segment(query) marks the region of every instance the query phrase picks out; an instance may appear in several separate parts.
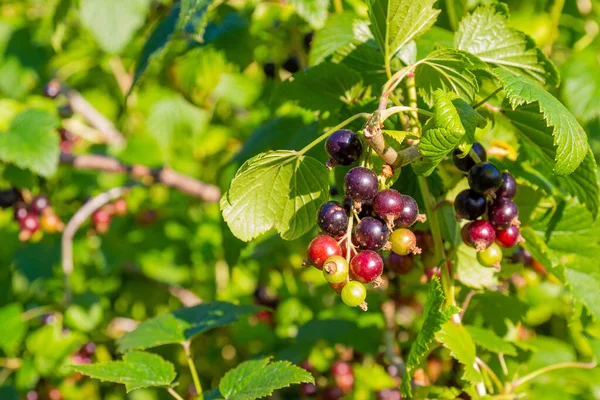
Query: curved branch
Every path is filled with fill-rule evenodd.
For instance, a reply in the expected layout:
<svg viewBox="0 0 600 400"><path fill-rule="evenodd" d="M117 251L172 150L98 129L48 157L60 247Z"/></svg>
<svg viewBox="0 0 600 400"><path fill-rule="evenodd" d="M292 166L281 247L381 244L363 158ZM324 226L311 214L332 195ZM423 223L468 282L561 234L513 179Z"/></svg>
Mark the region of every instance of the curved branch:
<svg viewBox="0 0 600 400"><path fill-rule="evenodd" d="M122 173L129 174L133 179L157 182L208 202L214 203L219 201L221 194L220 189L215 186L176 172L166 167L154 169L141 165L130 165L124 164L114 158L98 155L74 155L67 153L61 153L60 158L60 164L71 165L77 169L86 170L96 170L111 173Z"/></svg>
<svg viewBox="0 0 600 400"><path fill-rule="evenodd" d="M386 143L386 142L381 129L382 125L381 112L375 111L369 119L363 129L364 136L370 146L385 163L395 168L401 167L414 161L420 157L417 145L410 146L402 150L397 151Z"/></svg>

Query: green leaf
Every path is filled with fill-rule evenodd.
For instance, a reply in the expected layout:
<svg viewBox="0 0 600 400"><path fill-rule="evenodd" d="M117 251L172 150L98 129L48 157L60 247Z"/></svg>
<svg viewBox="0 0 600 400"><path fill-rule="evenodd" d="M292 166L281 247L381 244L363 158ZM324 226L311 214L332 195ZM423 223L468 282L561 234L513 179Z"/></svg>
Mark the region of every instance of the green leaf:
<svg viewBox="0 0 600 400"><path fill-rule="evenodd" d="M121 52L131 39L136 31L144 24L149 9L150 1L146 0L131 0L127 1L115 0L106 0L102 1L92 0L82 0L80 6L81 20L83 24L87 28L103 50L108 53L117 54Z"/></svg>
<svg viewBox="0 0 600 400"><path fill-rule="evenodd" d="M240 364L234 369L227 372L220 382L219 386L219 390L222 396L228 400L251 400L271 395L273 391L281 388L288 387L292 384L307 383L314 383L314 379L309 372L286 361L280 361L270 362L270 358L263 358L255 360L247 361Z"/></svg>
<svg viewBox="0 0 600 400"><path fill-rule="evenodd" d="M597 54L594 50L585 52L572 54L567 63L563 66L561 74L562 78L561 93L566 105L578 119L588 122L596 118L600 119L600 102L597 101L600 97L600 79L596 71L598 64Z"/></svg>
<svg viewBox="0 0 600 400"><path fill-rule="evenodd" d="M186 34L190 35L196 40L201 41L204 33L204 30L208 21L208 12L210 8L215 2L215 0L182 0L181 4L181 8L178 25Z"/></svg>
<svg viewBox="0 0 600 400"><path fill-rule="evenodd" d="M417 38L433 25L440 11L432 8L436 0L368 0L367 3L372 32L384 53L385 60L389 61L396 53L400 49L411 41Z"/></svg>
<svg viewBox="0 0 600 400"><path fill-rule="evenodd" d="M491 330L473 326L465 326L476 345L477 345L491 352L513 356L517 356L516 348L510 343L499 337Z"/></svg>
<svg viewBox="0 0 600 400"><path fill-rule="evenodd" d="M430 284L426 302L423 311L423 325L411 347L406 363L406 370L402 382L401 391L404 396L411 397L411 388L410 383L413 373L420 365L427 353L435 337L435 333L458 311L456 307L451 306L443 307L445 299L439 279L434 277Z"/></svg>
<svg viewBox="0 0 600 400"><path fill-rule="evenodd" d="M472 143L476 128L485 126L486 120L461 98L453 92L447 93L439 90L434 93L434 115L425 126L419 145L419 151L423 158L414 164L416 173L424 175L430 175L436 167L465 137Z"/></svg>
<svg viewBox="0 0 600 400"><path fill-rule="evenodd" d="M476 250L463 244L460 244L457 251L456 272L457 279L466 286L477 289L488 288L497 285L498 281L496 275L496 271L492 268L482 266L478 261L476 255Z"/></svg>
<svg viewBox="0 0 600 400"><path fill-rule="evenodd" d="M124 355L122 361L116 361L94 364L73 366L72 369L86 376L103 381L125 384L127 392L137 389L149 387L166 387L170 386L176 377L174 366L158 355L149 353L136 351Z"/></svg>
<svg viewBox="0 0 600 400"><path fill-rule="evenodd" d="M560 175L567 175L571 173L578 167L585 157L588 151L587 136L583 129L572 114L554 97L532 79L525 77L520 77L501 69L495 68L494 72L500 80L505 90L510 103L513 109L525 104L537 102L540 110L549 127L552 127L552 135L554 139L554 147L556 147L556 165L554 171Z"/></svg>
<svg viewBox="0 0 600 400"><path fill-rule="evenodd" d="M417 386L415 389L415 399L424 399L447 400L454 400L458 398L462 391L455 387L448 387L434 386L428 385L430 386Z"/></svg>
<svg viewBox="0 0 600 400"><path fill-rule="evenodd" d="M508 295L495 291L488 291L475 295L472 299L469 308L464 316L472 319L473 315L470 310L478 310L477 318L482 317L486 323L487 326L491 326L497 335L504 336L508 333L507 324L507 320L515 324L519 323L524 317L529 307L517 297Z"/></svg>
<svg viewBox="0 0 600 400"><path fill-rule="evenodd" d="M452 357L458 360L464 367L463 379L472 383L476 383L482 380L481 374L475 369L476 349L475 345L469 333L462 324L456 324L453 322L447 322L442 327L435 335L436 339L440 341L444 346L450 350Z"/></svg>
<svg viewBox="0 0 600 400"><path fill-rule="evenodd" d="M289 3L295 7L297 13L310 24L312 28L319 29L323 27L327 18L328 11L330 0L289 0Z"/></svg>
<svg viewBox="0 0 600 400"><path fill-rule="evenodd" d="M26 345L27 349L33 356L36 368L39 373L44 376L57 374L60 367L64 365L74 352L78 350L85 342L85 337L79 333L75 332L63 332L61 324L56 323L43 326L27 336Z"/></svg>
<svg viewBox="0 0 600 400"><path fill-rule="evenodd" d="M475 95L479 89L476 76L471 70L475 69L475 65L465 53L458 50L445 48L436 50L420 61L415 70L415 80L419 93L427 104L432 105L434 102L434 92L439 89L448 92L454 92L464 99L468 103L474 103Z"/></svg>
<svg viewBox="0 0 600 400"><path fill-rule="evenodd" d="M59 137L54 130L58 127L59 121L52 115L41 110L29 109L20 113L14 118L6 132L0 134L0 160L9 163L14 163L17 167L30 170L45 177L50 177L56 173L59 159Z"/></svg>
<svg viewBox="0 0 600 400"><path fill-rule="evenodd" d="M355 41L355 22L359 24L363 21L357 21L357 17L354 13L346 11L342 13L335 13L330 15L323 28L316 32L312 41L309 57L309 65L317 65L341 49L354 43Z"/></svg>
<svg viewBox="0 0 600 400"><path fill-rule="evenodd" d="M27 331L27 324L22 318L23 306L17 303L13 303L0 308L0 320L2 323L3 328L0 332L0 348L6 353L10 355L15 355Z"/></svg>
<svg viewBox="0 0 600 400"><path fill-rule="evenodd" d="M463 19L455 36L455 45L458 49L466 51L477 56L483 61L504 71L523 76L531 77L541 82L556 86L559 81L558 73L554 65L535 44L533 40L525 34L507 26L508 10L506 4L498 3L493 5L478 7L473 13Z"/></svg>
<svg viewBox="0 0 600 400"><path fill-rule="evenodd" d="M229 191L223 195L220 203L223 216L234 235L244 241L248 241L274 228L287 240L292 240L301 236L307 232L314 226L318 207L329 198L329 181L327 168L315 159L292 151L273 151L259 154L243 164L232 181Z"/></svg>
<svg viewBox="0 0 600 400"><path fill-rule="evenodd" d="M296 100L301 107L311 110L325 110L334 111L351 102L353 98L351 95L352 89L362 82L360 74L346 66L341 64L325 63L320 64L294 75L293 80L287 81L281 84L276 92L276 97L285 100Z"/></svg>
<svg viewBox="0 0 600 400"><path fill-rule="evenodd" d="M142 323L134 330L127 333L117 340L118 350L122 352L147 349L167 344L182 343L191 339L195 336L208 330L226 325L236 321L242 316L259 311L258 307L251 305L238 305L222 302L213 302L200 304L192 307L182 308L172 312L159 315Z"/></svg>

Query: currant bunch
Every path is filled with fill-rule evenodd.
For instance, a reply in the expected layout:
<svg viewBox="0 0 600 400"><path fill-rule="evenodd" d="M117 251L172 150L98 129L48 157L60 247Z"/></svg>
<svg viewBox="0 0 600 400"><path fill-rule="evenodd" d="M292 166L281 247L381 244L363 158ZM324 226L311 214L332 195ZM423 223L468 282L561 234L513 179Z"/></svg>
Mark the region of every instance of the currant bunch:
<svg viewBox="0 0 600 400"><path fill-rule="evenodd" d="M409 271L413 264L400 266L395 264L412 262L411 254L420 254L415 234L408 229L416 222L425 220L425 216L419 213L418 205L412 197L404 195L393 189L379 190L379 181L377 175L369 168L359 166L349 169L344 178L344 202L328 201L318 209L317 222L323 232L309 244L307 265L311 265L323 271L324 277L331 287L340 294L343 302L352 307L359 307L366 311L366 284L372 283L376 288L384 282L381 277L384 267L384 261L378 252L391 249L393 253L388 258L388 264L394 264L393 269ZM325 144L325 150L329 157L328 166L332 168L337 165L351 165L359 160L364 150L359 134L342 128L329 136Z"/></svg>
<svg viewBox="0 0 600 400"><path fill-rule="evenodd" d="M481 144L475 142L470 152L463 158L460 150L456 149L453 154L453 159L457 168L467 174L470 189L464 190L457 195L454 204L457 219L470 221L462 227L461 234L464 243L478 250L478 260L483 266L499 268L502 257L502 247L510 248L523 241L519 228L518 208L513 200L517 190L517 184L513 176L507 172L502 172L493 164L487 161L487 156L485 150Z"/></svg>
<svg viewBox="0 0 600 400"><path fill-rule="evenodd" d="M123 216L128 213L128 209L126 199L120 198L113 202L104 206L93 213L91 217L92 225L95 231L100 234L105 234L109 230L114 216Z"/></svg>
<svg viewBox="0 0 600 400"><path fill-rule="evenodd" d="M49 200L46 196L40 195L33 197L27 192L25 196L15 188L12 188L4 190L0 190L0 207L5 209L12 207L15 221L19 223L20 229L19 237L21 241L26 241L34 237L37 239L41 238L41 231L52 233L62 231L64 225L51 207Z"/></svg>

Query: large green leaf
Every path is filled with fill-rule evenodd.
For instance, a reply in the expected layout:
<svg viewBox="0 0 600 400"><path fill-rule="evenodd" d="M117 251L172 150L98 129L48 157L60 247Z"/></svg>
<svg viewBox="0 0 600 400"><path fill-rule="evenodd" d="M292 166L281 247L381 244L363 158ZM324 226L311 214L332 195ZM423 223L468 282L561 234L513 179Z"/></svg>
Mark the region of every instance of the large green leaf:
<svg viewBox="0 0 600 400"><path fill-rule="evenodd" d="M58 127L59 122L55 116L41 110L29 109L18 114L12 121L7 131L0 134L0 160L9 163L14 163L17 167L30 170L40 175L47 177L54 175L58 166L59 156L59 137L54 130Z"/></svg>
<svg viewBox="0 0 600 400"><path fill-rule="evenodd" d="M433 25L440 11L432 8L436 0L367 0L367 4L371 23L371 29L380 46L383 50L384 56L386 60L390 60L401 48L420 35Z"/></svg>
<svg viewBox="0 0 600 400"><path fill-rule="evenodd" d="M401 390L404 396L411 397L411 388L410 383L414 372L420 365L424 358L427 354L436 334L458 309L452 306L444 306L445 297L443 293L439 279L434 277L431 281L426 302L423 311L423 317L424 321L416 339L413 343L406 361L406 370L402 382Z"/></svg>
<svg viewBox="0 0 600 400"><path fill-rule="evenodd" d="M309 372L286 361L280 361L270 362L270 358L262 358L241 363L234 369L227 372L220 382L219 386L219 390L224 399L231 400L251 400L271 395L275 390L290 386L291 384L308 383L314 383L314 379Z"/></svg>
<svg viewBox="0 0 600 400"><path fill-rule="evenodd" d="M521 32L507 26L508 14L508 9L506 5L501 3L478 7L473 13L463 19L455 36L455 45L458 49L467 51L475 55L485 62L514 74L531 77L541 82L553 85L557 85L559 81L558 73L554 65L535 44L531 38Z"/></svg>
<svg viewBox="0 0 600 400"><path fill-rule="evenodd" d="M439 90L434 93L434 116L425 126L419 145L419 152L423 157L414 166L417 174L430 175L438 164L464 139L473 141L476 128L485 126L486 120L467 103L455 93Z"/></svg>
<svg viewBox="0 0 600 400"><path fill-rule="evenodd" d="M195 39L201 42L204 32L204 30L208 21L208 11L215 1L216 0L181 0L181 7L179 21L179 26L187 35L191 35Z"/></svg>
<svg viewBox="0 0 600 400"><path fill-rule="evenodd" d="M513 109L525 104L537 102L540 111L546 121L548 126L552 128L553 143L556 148L555 161L556 159L555 172L560 175L567 175L573 172L585 158L588 151L587 136L583 129L572 114L553 96L531 78L515 75L510 72L495 67L494 72L501 81L509 101Z"/></svg>
<svg viewBox="0 0 600 400"><path fill-rule="evenodd" d="M90 31L102 49L109 53L117 54L121 52L128 43L135 33L144 23L149 9L150 0L130 0L126 1L118 0L106 0L102 1L92 0L81 0L80 7L81 21Z"/></svg>
<svg viewBox="0 0 600 400"><path fill-rule="evenodd" d="M354 13L346 11L342 13L335 13L330 15L326 22L324 27L316 32L312 42L309 57L309 65L315 65L320 63L337 51L355 42L355 22L362 25L362 21L358 21L357 17Z"/></svg>
<svg viewBox="0 0 600 400"><path fill-rule="evenodd" d="M116 361L93 364L72 366L73 370L92 378L104 381L125 384L127 392L137 389L149 387L167 387L171 385L176 377L175 369L172 363L166 361L158 355L149 353L136 351L124 355L122 361Z"/></svg>
<svg viewBox="0 0 600 400"><path fill-rule="evenodd" d="M517 354L515 346L496 335L492 330L473 326L465 326L475 344L491 352L512 356L516 356Z"/></svg>
<svg viewBox="0 0 600 400"><path fill-rule="evenodd" d="M289 3L295 7L297 13L311 25L315 29L319 29L323 27L327 18L329 4L330 0L289 0Z"/></svg>
<svg viewBox="0 0 600 400"><path fill-rule="evenodd" d="M477 259L476 250L466 245L461 243L458 247L456 254L457 259L456 266L456 278L463 284L469 287L478 289L487 288L497 285L498 281L496 277L496 273L495 269L482 266Z"/></svg>
<svg viewBox="0 0 600 400"><path fill-rule="evenodd" d="M0 348L6 353L10 355L15 355L27 331L27 323L22 318L23 308L21 304L13 303L0 308L0 320L2 323L3 328L0 332Z"/></svg>
<svg viewBox="0 0 600 400"><path fill-rule="evenodd" d="M463 379L475 384L483 379L481 375L475 368L476 350L475 344L469 333L462 324L457 324L451 321L445 323L439 331L435 335L436 339L440 341L444 346L450 350L452 356L460 362L464 367Z"/></svg>
<svg viewBox="0 0 600 400"><path fill-rule="evenodd" d="M182 343L191 339L196 335L211 329L226 325L236 321L242 316L257 312L259 308L252 305L238 305L222 302L214 302L201 304L192 307L182 308L170 313L165 313L143 322L134 330L127 333L117 340L118 348L121 353L133 350L142 350L167 344Z"/></svg>
<svg viewBox="0 0 600 400"><path fill-rule="evenodd" d="M415 70L415 75L416 85L425 102L432 106L434 99L434 92L439 89L448 92L454 92L464 99L467 103L473 103L476 94L479 89L476 76L471 70L475 69L475 65L465 53L458 50L445 48L436 50L420 61Z"/></svg>
<svg viewBox="0 0 600 400"><path fill-rule="evenodd" d="M248 241L274 228L279 232L284 239L290 240L300 237L311 229L316 224L316 213L321 204L327 200L329 195L329 182L327 168L315 159L292 151L273 151L260 154L247 161L238 171L231 183L230 190L221 198L221 209L225 220L236 237Z"/></svg>
<svg viewBox="0 0 600 400"><path fill-rule="evenodd" d="M576 117L585 122L587 122L595 118L600 118L600 103L598 100L600 97L600 78L597 73L598 63L598 54L594 51L587 51L580 53L576 53L572 55L562 69L562 78L561 93L566 105L573 113Z"/></svg>

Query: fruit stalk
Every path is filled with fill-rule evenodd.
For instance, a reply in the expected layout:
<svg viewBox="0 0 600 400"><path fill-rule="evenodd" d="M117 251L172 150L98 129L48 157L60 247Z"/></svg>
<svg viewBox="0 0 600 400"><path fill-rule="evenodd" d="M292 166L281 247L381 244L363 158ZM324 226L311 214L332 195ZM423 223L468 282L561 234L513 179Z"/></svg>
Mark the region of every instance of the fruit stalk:
<svg viewBox="0 0 600 400"><path fill-rule="evenodd" d="M203 392L201 384L198 375L195 365L191 356L191 352L190 348L191 342L187 341L182 344L193 380L195 389L196 389L197 399L203 400Z"/></svg>

